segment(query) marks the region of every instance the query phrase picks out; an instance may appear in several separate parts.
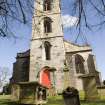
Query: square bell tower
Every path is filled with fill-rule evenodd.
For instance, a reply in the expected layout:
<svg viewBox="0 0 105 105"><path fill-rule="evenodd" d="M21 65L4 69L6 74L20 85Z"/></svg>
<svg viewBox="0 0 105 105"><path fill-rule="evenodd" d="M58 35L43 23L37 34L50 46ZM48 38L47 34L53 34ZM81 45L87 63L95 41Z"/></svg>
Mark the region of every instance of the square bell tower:
<svg viewBox="0 0 105 105"><path fill-rule="evenodd" d="M57 90L58 91L63 89L63 85L62 81L63 72L65 57L64 39L62 27L61 17L60 0L37 0L35 3L35 10L33 18L32 33L32 37L30 51L30 69L29 80L32 81L38 81L40 77L39 73L40 73L43 67L47 66L51 68L55 68L56 70L54 73L55 87Z"/></svg>

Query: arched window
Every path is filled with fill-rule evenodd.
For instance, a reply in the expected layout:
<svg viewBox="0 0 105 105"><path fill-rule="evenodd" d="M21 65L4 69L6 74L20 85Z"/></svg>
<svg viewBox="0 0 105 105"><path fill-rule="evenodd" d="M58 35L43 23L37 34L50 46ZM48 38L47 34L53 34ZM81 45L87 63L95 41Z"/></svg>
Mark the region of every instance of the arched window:
<svg viewBox="0 0 105 105"><path fill-rule="evenodd" d="M44 44L45 50L45 54L46 60L50 60L51 58L50 50L51 48L51 44L47 41L46 40Z"/></svg>
<svg viewBox="0 0 105 105"><path fill-rule="evenodd" d="M84 61L83 57L77 54L75 57L75 62L76 72L79 73L85 74Z"/></svg>
<svg viewBox="0 0 105 105"><path fill-rule="evenodd" d="M51 25L52 21L49 17L45 17L44 20L44 32L47 33L48 33L52 32L52 23Z"/></svg>
<svg viewBox="0 0 105 105"><path fill-rule="evenodd" d="M51 0L44 0L43 7L44 11L48 11L51 10Z"/></svg>

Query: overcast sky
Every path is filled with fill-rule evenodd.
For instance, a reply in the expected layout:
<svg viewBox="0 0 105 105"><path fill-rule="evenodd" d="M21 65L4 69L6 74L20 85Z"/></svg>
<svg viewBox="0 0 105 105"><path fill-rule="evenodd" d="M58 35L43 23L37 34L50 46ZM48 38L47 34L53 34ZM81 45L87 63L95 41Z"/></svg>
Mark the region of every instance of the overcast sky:
<svg viewBox="0 0 105 105"><path fill-rule="evenodd" d="M15 39L11 38L6 39L0 38L0 67L8 67L12 73L13 62L17 61L16 60L15 58L17 53L20 52L27 51L25 50L29 49L30 45L31 33L31 26L25 26L21 24L22 25L18 24L11 24L11 28L16 35L20 37L15 41ZM105 65L105 30L103 29L99 30L95 30L91 32L88 30L84 30L84 34L86 37L88 42L91 46L93 50L93 54L97 55L96 56L96 58L97 66L102 75L102 78L105 79L105 69L104 71ZM69 27L73 26L77 18L76 17L72 17L67 7L67 5L64 11L62 11L62 13L63 17L62 17L64 25L66 28L64 31L64 35L65 39L66 39L73 42L75 40L77 33L71 28L68 29L68 27ZM67 1L68 0L65 0L64 5L66 5ZM69 21L72 20L71 22ZM68 21L65 21L66 20Z"/></svg>

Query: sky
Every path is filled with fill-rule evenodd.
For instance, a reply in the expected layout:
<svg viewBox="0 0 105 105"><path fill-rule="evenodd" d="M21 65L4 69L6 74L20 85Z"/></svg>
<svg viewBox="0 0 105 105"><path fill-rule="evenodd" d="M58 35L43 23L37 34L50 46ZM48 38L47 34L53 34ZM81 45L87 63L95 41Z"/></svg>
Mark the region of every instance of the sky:
<svg viewBox="0 0 105 105"><path fill-rule="evenodd" d="M11 38L4 38L0 37L0 67L8 67L11 73L12 73L13 64L16 60L16 54L20 52L23 52L29 49L30 45L31 33L31 24L30 26L26 26L21 24L11 24L11 28L12 30L18 37L17 39ZM84 35L86 35L87 41L91 46L93 50L93 53L96 57L96 61L98 70L100 71L103 79L105 79L105 72L104 67L105 69L105 30L103 29L98 30L98 28L96 31L96 29L92 31L86 30L84 30ZM77 33L76 34L74 30L71 29L73 28L67 28L73 25L72 23L74 22L76 18L74 17L71 17L71 15L68 11L68 9L65 9L62 14L63 16L63 20L65 25L66 23L66 29L64 29L64 35L65 39L69 40L69 41L73 42L76 37ZM72 18L73 20L73 22L69 23L71 22L65 22L65 17L68 21ZM65 0L64 4L66 5L67 4L67 0Z"/></svg>

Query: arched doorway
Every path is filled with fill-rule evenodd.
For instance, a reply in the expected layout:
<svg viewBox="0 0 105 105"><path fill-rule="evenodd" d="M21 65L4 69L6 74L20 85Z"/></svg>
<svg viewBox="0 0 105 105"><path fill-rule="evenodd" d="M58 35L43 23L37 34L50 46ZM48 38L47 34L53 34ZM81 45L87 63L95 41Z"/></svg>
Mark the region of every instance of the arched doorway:
<svg viewBox="0 0 105 105"><path fill-rule="evenodd" d="M47 65L46 67L42 68L42 71L41 69L39 80L40 80L40 84L43 84L41 85L48 87L46 88L51 88L51 82L50 69Z"/></svg>

